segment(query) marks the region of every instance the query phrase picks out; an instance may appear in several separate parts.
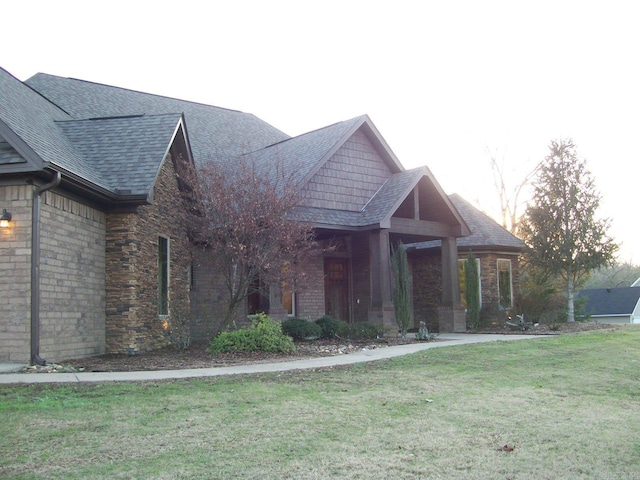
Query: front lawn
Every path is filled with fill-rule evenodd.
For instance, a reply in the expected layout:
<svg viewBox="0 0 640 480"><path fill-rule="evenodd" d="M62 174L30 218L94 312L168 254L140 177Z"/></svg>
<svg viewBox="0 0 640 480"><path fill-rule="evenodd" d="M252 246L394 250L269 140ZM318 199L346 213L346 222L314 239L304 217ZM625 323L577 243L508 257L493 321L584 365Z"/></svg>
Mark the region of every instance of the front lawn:
<svg viewBox="0 0 640 480"><path fill-rule="evenodd" d="M122 384L0 386L0 478L47 479L98 479L109 478L162 479L459 479L640 479L640 326L594 331L551 338L439 348L396 359L324 370L191 380Z"/></svg>

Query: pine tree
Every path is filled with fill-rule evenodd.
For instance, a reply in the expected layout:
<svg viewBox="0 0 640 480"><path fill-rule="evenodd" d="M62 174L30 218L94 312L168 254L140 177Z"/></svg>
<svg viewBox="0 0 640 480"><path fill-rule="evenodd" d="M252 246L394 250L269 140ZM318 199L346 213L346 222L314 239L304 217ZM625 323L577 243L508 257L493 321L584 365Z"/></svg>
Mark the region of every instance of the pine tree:
<svg viewBox="0 0 640 480"><path fill-rule="evenodd" d="M527 260L533 267L549 274L561 276L566 286L568 322L573 322L575 318L574 305L574 292L587 280L590 270L611 264L618 246L607 234L610 224L610 219L597 220L595 216L601 199L585 161L578 158L575 146L571 140L552 141L549 154L540 165L534 185L533 198L527 209L519 227L521 235L528 247L526 254Z"/></svg>

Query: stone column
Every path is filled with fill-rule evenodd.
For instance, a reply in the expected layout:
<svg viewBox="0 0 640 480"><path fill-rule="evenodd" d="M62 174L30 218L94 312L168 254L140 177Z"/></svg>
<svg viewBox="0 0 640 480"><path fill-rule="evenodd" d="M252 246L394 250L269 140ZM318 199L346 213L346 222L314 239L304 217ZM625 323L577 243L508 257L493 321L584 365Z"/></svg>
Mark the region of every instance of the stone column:
<svg viewBox="0 0 640 480"><path fill-rule="evenodd" d="M369 237L371 257L370 255L371 269L371 303L369 313L369 322L375 324L382 325L387 329L397 330L397 326L395 323L395 313L392 298L390 250L389 230L380 230L371 233Z"/></svg>

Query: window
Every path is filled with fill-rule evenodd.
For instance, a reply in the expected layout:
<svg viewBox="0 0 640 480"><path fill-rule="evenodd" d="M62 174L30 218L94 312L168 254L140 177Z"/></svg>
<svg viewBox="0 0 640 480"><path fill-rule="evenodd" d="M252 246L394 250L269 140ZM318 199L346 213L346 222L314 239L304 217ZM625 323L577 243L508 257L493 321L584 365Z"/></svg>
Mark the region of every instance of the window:
<svg viewBox="0 0 640 480"><path fill-rule="evenodd" d="M282 289L282 303L283 307L287 312L288 317L295 317L296 310L295 299L295 294L288 284L285 282L283 282Z"/></svg>
<svg viewBox="0 0 640 480"><path fill-rule="evenodd" d="M466 278L465 274L466 268L466 259L458 259L458 274L460 295L460 299L462 306L466 308L466 300L465 296L466 288ZM480 301L480 306L482 306L482 293L481 282L480 259L476 258L478 277L478 287L479 291L478 293Z"/></svg>
<svg viewBox="0 0 640 480"><path fill-rule="evenodd" d="M511 260L507 259L497 259L498 275L499 307L505 309L512 308L513 304L512 295L512 281Z"/></svg>
<svg viewBox="0 0 640 480"><path fill-rule="evenodd" d="M169 239L161 236L158 239L158 311L159 315L168 315L169 311Z"/></svg>

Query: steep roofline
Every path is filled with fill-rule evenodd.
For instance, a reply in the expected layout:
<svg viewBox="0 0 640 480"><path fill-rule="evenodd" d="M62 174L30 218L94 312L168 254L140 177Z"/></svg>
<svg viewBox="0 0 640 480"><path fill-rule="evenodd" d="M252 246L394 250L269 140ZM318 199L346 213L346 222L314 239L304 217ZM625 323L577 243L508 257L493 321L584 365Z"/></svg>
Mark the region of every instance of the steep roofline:
<svg viewBox="0 0 640 480"><path fill-rule="evenodd" d="M334 145L312 169L307 174L302 180L301 185L305 185L345 143L357 131L364 126L366 126L365 133L369 139L378 144L382 151L379 152L387 164L391 163L390 165L392 172L395 167L398 173L405 170L400 162L379 132L367 114L341 122L337 122L333 124L302 134L295 138L343 123L349 122L355 120L354 124L350 127Z"/></svg>
<svg viewBox="0 0 640 480"><path fill-rule="evenodd" d="M2 166L0 170L3 173L15 173L41 171L46 167L47 163L16 133L3 121L0 118L0 136L6 140L12 148L13 148L26 160L28 167L25 169L24 163L15 164L7 166Z"/></svg>
<svg viewBox="0 0 640 480"><path fill-rule="evenodd" d="M109 84L70 77L66 77L50 74L43 72L38 72L27 79L23 83L27 82L31 79L38 75L61 78L74 81L110 88L146 95L163 98L171 100L176 100L202 106L215 108L231 112L247 114L247 112L218 106L181 98L147 92L130 88L127 88ZM36 93L38 91L32 88ZM49 100L48 101L56 105Z"/></svg>

